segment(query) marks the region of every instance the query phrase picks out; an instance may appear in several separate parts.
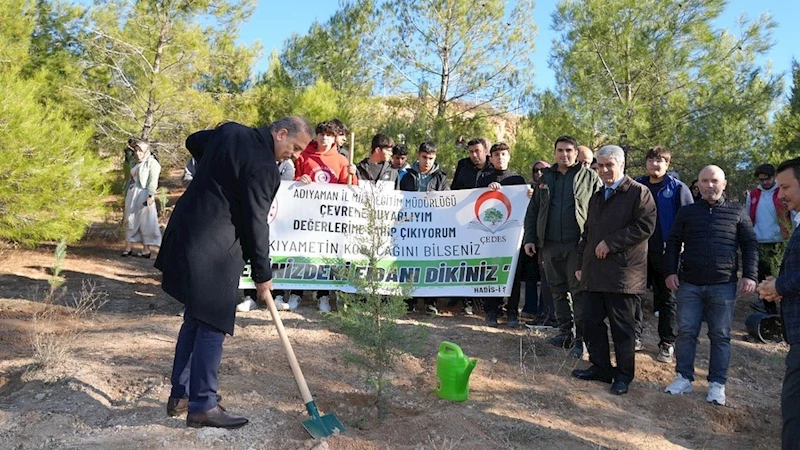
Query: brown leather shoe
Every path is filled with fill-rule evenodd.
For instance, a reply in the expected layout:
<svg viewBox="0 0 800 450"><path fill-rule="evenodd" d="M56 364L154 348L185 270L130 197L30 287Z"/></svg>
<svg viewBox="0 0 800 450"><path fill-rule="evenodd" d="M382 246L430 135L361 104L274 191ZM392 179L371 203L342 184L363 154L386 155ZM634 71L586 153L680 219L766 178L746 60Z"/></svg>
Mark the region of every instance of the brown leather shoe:
<svg viewBox="0 0 800 450"><path fill-rule="evenodd" d="M167 404L167 412L168 416L173 417L180 415L188 411L188 398L184 397L180 398L169 397ZM221 405L219 405L222 399L221 395L217 394L217 402L220 407L224 410Z"/></svg>
<svg viewBox="0 0 800 450"><path fill-rule="evenodd" d="M173 417L177 416L188 411L188 398L184 397L183 398L179 398L169 397L166 408L168 416Z"/></svg>
<svg viewBox="0 0 800 450"><path fill-rule="evenodd" d="M187 414L187 426L195 428L208 427L226 428L231 429L242 427L250 421L247 418L233 415L228 413L223 409L218 406L202 413Z"/></svg>

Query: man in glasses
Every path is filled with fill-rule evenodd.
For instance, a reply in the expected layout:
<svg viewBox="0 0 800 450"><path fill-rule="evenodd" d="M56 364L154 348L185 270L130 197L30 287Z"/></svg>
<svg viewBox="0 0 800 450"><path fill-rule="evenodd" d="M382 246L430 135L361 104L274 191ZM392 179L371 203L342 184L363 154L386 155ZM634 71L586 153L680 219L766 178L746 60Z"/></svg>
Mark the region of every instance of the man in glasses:
<svg viewBox="0 0 800 450"><path fill-rule="evenodd" d="M754 175L758 181L758 185L748 192L745 204L745 209L749 214L758 242L758 282L764 281L767 276L776 275L777 255L779 245L788 240L792 231L791 213L784 203L778 199L778 186L775 180L775 167L770 164L762 164L755 169ZM777 314L777 304L762 299L764 309L771 314Z"/></svg>

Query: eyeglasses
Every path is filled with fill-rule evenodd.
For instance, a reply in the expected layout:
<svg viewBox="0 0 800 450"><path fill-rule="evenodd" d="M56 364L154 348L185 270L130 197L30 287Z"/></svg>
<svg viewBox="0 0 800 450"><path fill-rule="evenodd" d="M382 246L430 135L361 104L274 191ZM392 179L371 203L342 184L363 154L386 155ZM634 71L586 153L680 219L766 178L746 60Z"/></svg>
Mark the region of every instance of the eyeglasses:
<svg viewBox="0 0 800 450"><path fill-rule="evenodd" d="M774 177L768 176L764 176L766 177L759 176L758 179L761 182L769 181Z"/></svg>

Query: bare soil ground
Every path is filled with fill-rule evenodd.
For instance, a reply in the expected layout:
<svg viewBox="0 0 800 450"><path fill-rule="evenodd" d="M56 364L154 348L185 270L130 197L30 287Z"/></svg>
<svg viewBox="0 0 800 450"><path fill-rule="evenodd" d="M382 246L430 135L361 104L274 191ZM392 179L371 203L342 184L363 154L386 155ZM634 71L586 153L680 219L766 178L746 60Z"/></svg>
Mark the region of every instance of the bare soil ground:
<svg viewBox="0 0 800 450"><path fill-rule="evenodd" d="M297 312L282 316L319 408L334 413L349 427L345 435L312 441L300 424L307 417L269 314L265 309L239 314L234 336L227 339L220 371L220 391L227 409L247 416L252 422L241 430L186 429L184 417L168 418L165 413L174 344L181 321L179 304L160 291L159 274L148 259L118 257L123 245L112 240L114 225L98 224L83 243L70 247L63 273L68 296L79 293L84 280L94 283L96 291L106 293L108 302L94 315L78 317L66 310L58 319L44 323L31 320L41 308L53 260L52 246L31 250L0 247L0 448L132 449L137 448L336 449L646 448L653 449L686 448L778 448L780 444L780 391L787 345L754 343L746 334L744 324L752 297L738 299L733 329L733 353L727 386L728 406L718 408L705 402L709 347L704 328L698 346L696 391L686 396L669 396L662 391L674 376L674 366L655 362L658 336L650 298L646 298L645 350L636 355L636 378L628 395L611 396L605 383L580 381L569 376L570 370L589 366L545 342L554 333L482 326L482 316L467 316L448 310L436 318L413 314L405 323L419 323L431 330L421 352L404 356L393 373L389 418L381 423L363 414L374 399L361 373L343 364L342 352L351 343L323 320L311 301L306 301ZM479 362L470 380L470 399L462 404L441 400L434 395L436 351L441 340L454 341ZM67 351L59 363L37 368L39 360L31 348L37 334L49 331L61 334Z"/></svg>

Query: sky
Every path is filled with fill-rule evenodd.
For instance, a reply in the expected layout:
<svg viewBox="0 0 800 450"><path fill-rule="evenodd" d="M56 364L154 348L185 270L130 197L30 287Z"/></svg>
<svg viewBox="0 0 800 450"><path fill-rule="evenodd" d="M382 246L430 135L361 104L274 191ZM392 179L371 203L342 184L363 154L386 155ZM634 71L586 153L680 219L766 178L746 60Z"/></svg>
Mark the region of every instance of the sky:
<svg viewBox="0 0 800 450"><path fill-rule="evenodd" d="M273 2L260 0L252 18L242 26L240 37L241 42L250 43L260 40L264 48L264 55L255 70L261 72L266 70L268 58L273 49L280 50L285 39L295 32L305 34L315 20L324 23L338 8L338 0L300 0ZM718 28L727 28L736 34L738 17L742 14L753 20L765 12L769 12L778 24L772 36L775 45L771 49L762 64L771 61L773 73L789 73L792 57L800 59L800 49L796 46L800 39L800 28L796 23L800 16L800 2L795 0L731 0L716 24ZM535 75L534 84L537 90L555 87L555 75L548 65L552 43L555 33L550 29L551 15L554 11L558 0L537 0L534 10L534 20L538 30L533 60ZM785 76L786 89L791 81Z"/></svg>

